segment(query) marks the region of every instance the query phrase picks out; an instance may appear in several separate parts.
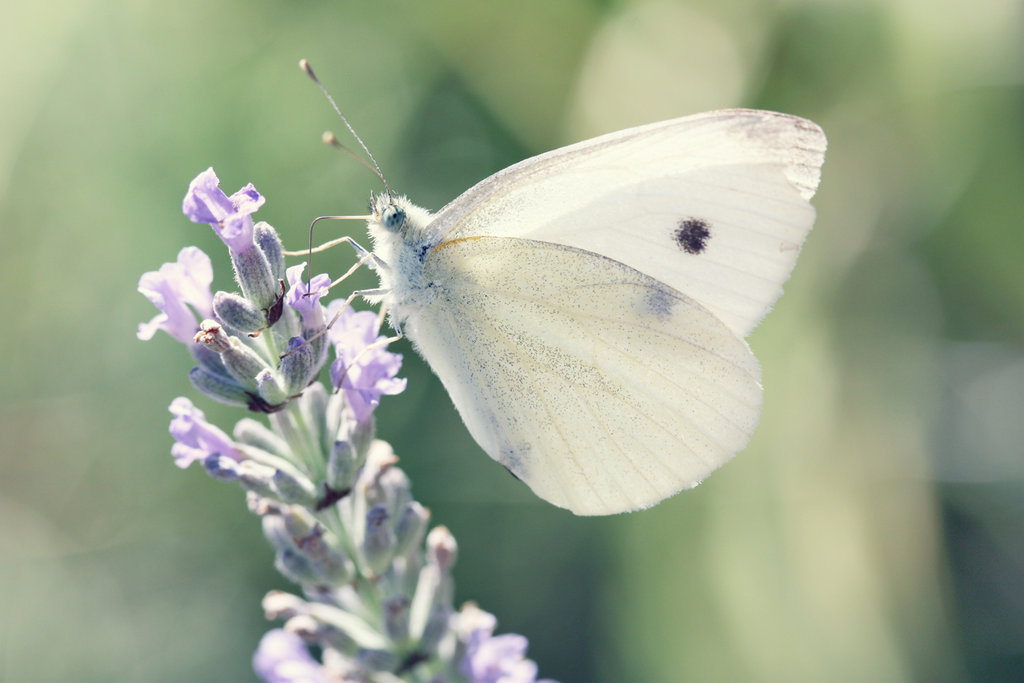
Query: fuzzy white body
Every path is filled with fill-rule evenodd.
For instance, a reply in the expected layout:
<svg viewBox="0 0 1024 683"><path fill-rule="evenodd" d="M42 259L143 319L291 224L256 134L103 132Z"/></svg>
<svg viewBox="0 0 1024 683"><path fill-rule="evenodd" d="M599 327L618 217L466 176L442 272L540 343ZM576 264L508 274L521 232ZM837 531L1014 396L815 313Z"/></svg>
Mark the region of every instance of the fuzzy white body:
<svg viewBox="0 0 1024 683"><path fill-rule="evenodd" d="M613 133L529 159L484 180L433 216L404 198L377 197L369 227L387 308L444 384L473 436L482 448L545 499L578 514L607 514L646 507L698 482L745 446L757 422L761 404L760 369L744 339L776 301L815 217L809 200L817 186L826 143L820 128L804 119L768 112L727 109Z"/></svg>

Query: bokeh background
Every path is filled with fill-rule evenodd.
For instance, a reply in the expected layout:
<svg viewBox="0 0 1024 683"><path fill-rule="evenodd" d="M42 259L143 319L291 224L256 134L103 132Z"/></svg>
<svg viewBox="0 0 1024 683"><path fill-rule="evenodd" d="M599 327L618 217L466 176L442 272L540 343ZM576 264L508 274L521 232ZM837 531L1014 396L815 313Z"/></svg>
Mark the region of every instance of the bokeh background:
<svg viewBox="0 0 1024 683"><path fill-rule="evenodd" d="M378 411L380 436L393 442L420 498L460 541L457 603L472 598L499 617L499 630L526 634L542 674L564 681L1019 680L1024 664L1024 8L1018 0L739 1L587 0L233 1L53 0L5 4L0 23L0 311L4 327L0 407L0 681L252 681L249 658L267 624L258 603L266 590L286 587L238 488L172 466L166 406L175 395L188 395L226 429L239 415L198 396L188 383L189 356L167 335L139 343L134 330L155 311L135 290L138 278L194 243L215 257L219 288L231 288L226 255L209 229L185 221L179 206L190 178L213 164L229 193L250 180L269 199L261 214L297 249L314 215L362 212L377 180L352 160L318 143L321 131L342 127L295 63L307 56L378 158L393 187L435 210L476 181L525 156L625 126L731 105L772 108L808 117L823 125L830 140L814 229L781 301L750 340L763 365L766 402L761 426L746 451L701 486L642 513L583 520L539 502L473 445L439 384L405 345L409 390ZM351 251L342 247L314 262L337 275L353 261ZM319 236L345 231L364 240L361 224L330 224Z"/></svg>

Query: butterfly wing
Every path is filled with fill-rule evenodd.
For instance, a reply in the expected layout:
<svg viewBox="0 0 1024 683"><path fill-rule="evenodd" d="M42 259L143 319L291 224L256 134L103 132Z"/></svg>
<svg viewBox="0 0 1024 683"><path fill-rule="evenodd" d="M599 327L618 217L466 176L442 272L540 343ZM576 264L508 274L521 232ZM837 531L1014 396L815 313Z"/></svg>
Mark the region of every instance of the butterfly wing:
<svg viewBox="0 0 1024 683"><path fill-rule="evenodd" d="M640 270L700 302L739 336L746 337L778 298L816 214L809 202L817 187L826 144L824 133L813 122L784 114L751 110L723 110L685 117L616 132L531 158L485 179L441 210L431 226L447 241L484 235L521 237L563 244L602 254Z"/></svg>
<svg viewBox="0 0 1024 683"><path fill-rule="evenodd" d="M489 455L530 486L539 497L581 515L607 514L643 508L697 483L745 446L756 424L760 408L759 367L748 346L706 308L676 290L615 260L568 246L518 238L478 237L443 242L426 255L424 273L434 297L406 319L406 332L443 382L473 436Z"/></svg>

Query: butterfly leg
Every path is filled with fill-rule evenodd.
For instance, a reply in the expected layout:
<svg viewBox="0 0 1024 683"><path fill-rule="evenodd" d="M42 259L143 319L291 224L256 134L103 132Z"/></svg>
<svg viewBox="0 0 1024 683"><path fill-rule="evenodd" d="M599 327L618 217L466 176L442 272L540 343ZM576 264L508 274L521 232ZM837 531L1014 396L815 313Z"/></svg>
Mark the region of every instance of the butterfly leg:
<svg viewBox="0 0 1024 683"><path fill-rule="evenodd" d="M331 282L327 289L329 290L349 277L357 270L368 262L372 262L371 269L383 263L373 252L367 252L362 255L357 262L350 267L343 275Z"/></svg>
<svg viewBox="0 0 1024 683"><path fill-rule="evenodd" d="M369 290L357 290L352 292L345 301L338 311L324 327L297 347L280 355L280 360L301 348L307 344L323 336L334 324L345 310L348 309L354 299L360 296L379 296L387 293L388 289L373 289ZM388 342L402 338L401 330L396 328L398 336ZM344 275L339 281L345 277Z"/></svg>
<svg viewBox="0 0 1024 683"><path fill-rule="evenodd" d="M283 253L287 256L300 256L322 252L344 243L348 243L358 255L363 256L370 252L359 244L352 238L348 236L344 236L329 241L316 247L311 246L306 249L294 251L286 250Z"/></svg>
<svg viewBox="0 0 1024 683"><path fill-rule="evenodd" d="M350 218L366 218L364 217L337 217L329 216L316 218L310 226L310 240L309 247L303 251L284 251L285 256L299 256L306 255L309 268L306 275L307 289L313 272L312 267L312 254L321 252L343 243L349 244L359 256L359 260L342 276L332 282L328 289L333 287L351 275L360 267L368 262L373 270L386 265L381 259L363 247L350 236L344 236L315 247L312 246L312 230L318 220Z"/></svg>

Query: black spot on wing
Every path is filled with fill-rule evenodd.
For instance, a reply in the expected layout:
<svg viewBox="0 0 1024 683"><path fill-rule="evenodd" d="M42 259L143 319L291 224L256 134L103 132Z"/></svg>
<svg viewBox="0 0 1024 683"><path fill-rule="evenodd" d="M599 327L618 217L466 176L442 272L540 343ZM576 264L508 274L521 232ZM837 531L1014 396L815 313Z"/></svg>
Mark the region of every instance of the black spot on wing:
<svg viewBox="0 0 1024 683"><path fill-rule="evenodd" d="M672 234L674 242L684 251L689 254L700 254L706 249L707 243L711 235L710 227L708 223L702 219L694 218L682 219Z"/></svg>

